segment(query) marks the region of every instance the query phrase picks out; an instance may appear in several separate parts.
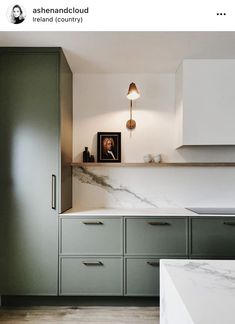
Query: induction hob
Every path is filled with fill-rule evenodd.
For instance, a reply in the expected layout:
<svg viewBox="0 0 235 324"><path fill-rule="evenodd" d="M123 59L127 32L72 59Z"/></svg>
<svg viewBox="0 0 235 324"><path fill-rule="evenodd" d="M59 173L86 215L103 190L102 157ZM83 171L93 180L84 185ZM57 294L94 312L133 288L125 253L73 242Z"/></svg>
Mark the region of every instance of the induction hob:
<svg viewBox="0 0 235 324"><path fill-rule="evenodd" d="M223 208L207 207L209 208L203 207L189 207L185 208L187 209L198 214L206 214L211 215L209 214L218 215L235 215L235 209L234 207L230 208Z"/></svg>

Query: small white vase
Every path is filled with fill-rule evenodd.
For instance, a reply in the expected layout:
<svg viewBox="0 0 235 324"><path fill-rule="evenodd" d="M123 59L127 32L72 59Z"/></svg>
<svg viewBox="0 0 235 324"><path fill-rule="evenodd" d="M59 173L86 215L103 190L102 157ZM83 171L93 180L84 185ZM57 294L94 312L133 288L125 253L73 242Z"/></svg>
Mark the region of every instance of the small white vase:
<svg viewBox="0 0 235 324"><path fill-rule="evenodd" d="M153 161L156 163L160 163L161 161L161 155L159 154L157 154L153 156Z"/></svg>
<svg viewBox="0 0 235 324"><path fill-rule="evenodd" d="M144 155L143 159L145 163L147 163L152 162L152 158L151 154L148 154Z"/></svg>

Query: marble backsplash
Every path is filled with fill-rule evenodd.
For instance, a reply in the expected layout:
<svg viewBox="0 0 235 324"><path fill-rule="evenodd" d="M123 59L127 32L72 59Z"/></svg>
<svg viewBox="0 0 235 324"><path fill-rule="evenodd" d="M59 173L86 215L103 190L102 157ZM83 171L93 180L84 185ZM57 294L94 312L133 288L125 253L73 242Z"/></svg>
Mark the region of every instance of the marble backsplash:
<svg viewBox="0 0 235 324"><path fill-rule="evenodd" d="M198 207L235 207L235 167L150 167L116 167L87 167L89 168L77 167L73 167L73 207L80 210L98 208L146 208L185 207L189 206Z"/></svg>

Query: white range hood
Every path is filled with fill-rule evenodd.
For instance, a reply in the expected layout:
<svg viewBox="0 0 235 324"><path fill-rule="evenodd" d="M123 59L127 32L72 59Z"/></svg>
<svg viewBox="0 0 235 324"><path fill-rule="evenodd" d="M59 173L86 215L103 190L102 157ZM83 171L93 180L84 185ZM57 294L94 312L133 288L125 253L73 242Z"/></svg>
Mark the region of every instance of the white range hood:
<svg viewBox="0 0 235 324"><path fill-rule="evenodd" d="M184 60L176 72L176 147L191 145L235 145L235 129L234 125L235 117L235 59L193 59L189 60Z"/></svg>

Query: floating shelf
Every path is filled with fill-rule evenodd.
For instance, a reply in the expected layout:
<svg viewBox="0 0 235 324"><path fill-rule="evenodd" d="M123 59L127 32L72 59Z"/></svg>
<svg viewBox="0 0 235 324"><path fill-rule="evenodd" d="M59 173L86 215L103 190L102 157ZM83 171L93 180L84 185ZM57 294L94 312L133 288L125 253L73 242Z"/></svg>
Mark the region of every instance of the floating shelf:
<svg viewBox="0 0 235 324"><path fill-rule="evenodd" d="M129 167L235 167L235 162L191 162L167 163L163 162L161 163L153 163L155 162L149 163L92 163L94 162L88 163L82 163L72 162L71 166L78 167Z"/></svg>

